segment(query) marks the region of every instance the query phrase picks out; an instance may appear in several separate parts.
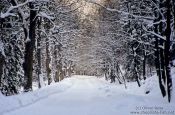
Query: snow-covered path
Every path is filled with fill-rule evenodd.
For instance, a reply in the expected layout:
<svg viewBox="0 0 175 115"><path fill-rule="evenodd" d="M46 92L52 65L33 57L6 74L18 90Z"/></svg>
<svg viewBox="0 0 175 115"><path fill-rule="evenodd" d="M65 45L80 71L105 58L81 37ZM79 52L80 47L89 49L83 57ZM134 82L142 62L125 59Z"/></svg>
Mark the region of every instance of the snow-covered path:
<svg viewBox="0 0 175 115"><path fill-rule="evenodd" d="M151 97L143 95L138 91L134 92L130 91L126 91L123 87L125 87L120 85L121 86L112 85L104 81L92 76L75 76L61 82L61 85L55 85L54 88L55 89L63 88L65 90L63 90L49 94L45 97L36 101L33 103L26 106L23 106L13 110L3 113L3 115L132 115L131 111L132 112L138 112L136 107L151 107L155 106L164 107L163 109L165 110L169 109L170 110L175 107L174 105L170 105L166 103L164 104L166 105L161 105L162 102L154 100L158 97L151 96ZM70 86L68 89L63 87L69 84ZM48 88L46 88L46 91L52 90L52 87ZM151 102L155 104L150 104ZM139 93L140 94L135 94L135 93ZM168 115L172 115L174 114L170 114Z"/></svg>

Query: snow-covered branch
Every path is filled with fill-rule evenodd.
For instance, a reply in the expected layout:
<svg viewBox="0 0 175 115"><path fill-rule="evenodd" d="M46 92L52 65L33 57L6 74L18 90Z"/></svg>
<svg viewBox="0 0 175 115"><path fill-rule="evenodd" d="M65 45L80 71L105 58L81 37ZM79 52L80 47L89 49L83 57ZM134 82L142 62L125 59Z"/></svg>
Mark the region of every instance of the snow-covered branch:
<svg viewBox="0 0 175 115"><path fill-rule="evenodd" d="M32 0L27 0L23 3L19 4L15 6L10 6L6 12L5 13L1 12L0 17L1 18L5 18L11 16L16 16L16 14L10 12L14 11L13 10L23 6L29 3L30 2L34 1Z"/></svg>
<svg viewBox="0 0 175 115"><path fill-rule="evenodd" d="M85 1L90 3L95 4L107 10L107 11L120 13L124 15L129 15L135 18L139 18L143 19L152 20L155 18L153 17L149 17L136 15L131 13L120 10L116 9L111 9L113 8L106 7L103 5L92 0L85 0Z"/></svg>
<svg viewBox="0 0 175 115"><path fill-rule="evenodd" d="M152 34L161 39L166 40L166 38L152 31L148 31L144 25L143 28L146 32L147 32Z"/></svg>

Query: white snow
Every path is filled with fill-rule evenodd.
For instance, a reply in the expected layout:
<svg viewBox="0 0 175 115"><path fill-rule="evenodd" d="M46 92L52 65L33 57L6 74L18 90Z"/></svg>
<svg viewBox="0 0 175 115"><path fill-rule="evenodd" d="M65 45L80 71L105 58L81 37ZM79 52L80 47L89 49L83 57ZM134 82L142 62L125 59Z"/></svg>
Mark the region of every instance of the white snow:
<svg viewBox="0 0 175 115"><path fill-rule="evenodd" d="M149 78L141 88L138 88L137 83L127 83L128 89L124 89L124 85L120 85L114 84L109 83L103 79L97 78L93 76L72 76L74 77L64 79L64 80L51 86L45 87L36 91L28 93L15 96L7 97L0 95L0 115L137 115L142 113L134 113L137 112L150 112L154 111L161 112L159 111L171 112L164 115L175 115L175 99L173 94L173 99L171 103L168 103L167 100L162 98L157 82L156 76ZM148 89L152 91L146 95L145 92ZM146 114L149 115L153 115L153 114ZM173 81L175 84L175 79ZM154 114L154 115L158 115L159 114Z"/></svg>

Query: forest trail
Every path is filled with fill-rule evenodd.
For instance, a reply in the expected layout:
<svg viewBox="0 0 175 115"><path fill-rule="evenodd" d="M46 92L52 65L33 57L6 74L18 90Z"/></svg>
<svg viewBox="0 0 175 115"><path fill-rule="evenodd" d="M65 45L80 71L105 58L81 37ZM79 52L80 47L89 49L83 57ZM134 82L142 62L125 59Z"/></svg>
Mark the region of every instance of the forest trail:
<svg viewBox="0 0 175 115"><path fill-rule="evenodd" d="M132 105L144 106L142 105L146 104L146 105L152 101L153 101L154 104L157 104L154 97L150 98L140 94L135 94L136 92L125 91L124 86L121 85L111 84L101 79L91 76L73 76L75 77L67 78L67 80L63 80L60 85L56 85L55 89L56 88L61 88L65 86L63 85L71 84L71 86L65 90L53 94L49 94L46 98L41 99L27 106L21 107L15 110L4 113L3 115L133 115L129 112L136 111L136 107ZM48 91L52 89L46 88Z"/></svg>

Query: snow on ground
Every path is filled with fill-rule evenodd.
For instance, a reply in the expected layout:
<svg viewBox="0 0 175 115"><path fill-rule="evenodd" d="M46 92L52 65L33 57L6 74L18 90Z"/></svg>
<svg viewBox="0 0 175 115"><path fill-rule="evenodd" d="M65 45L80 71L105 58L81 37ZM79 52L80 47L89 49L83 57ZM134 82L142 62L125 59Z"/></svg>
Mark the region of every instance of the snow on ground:
<svg viewBox="0 0 175 115"><path fill-rule="evenodd" d="M102 79L97 78L92 76L72 76L74 77L64 79L64 80L51 86L46 87L32 92L15 96L7 97L0 95L0 115L141 115L139 114L146 115L175 115L175 94L171 103L168 103L167 100L162 98L160 94L160 91L158 86L156 77L150 78L149 77L148 81L139 89L136 83L127 83L128 89L124 89L123 85L110 84L110 83ZM148 90L152 90L148 95L144 92ZM157 113L161 111L163 113ZM175 84L175 79L173 81Z"/></svg>

